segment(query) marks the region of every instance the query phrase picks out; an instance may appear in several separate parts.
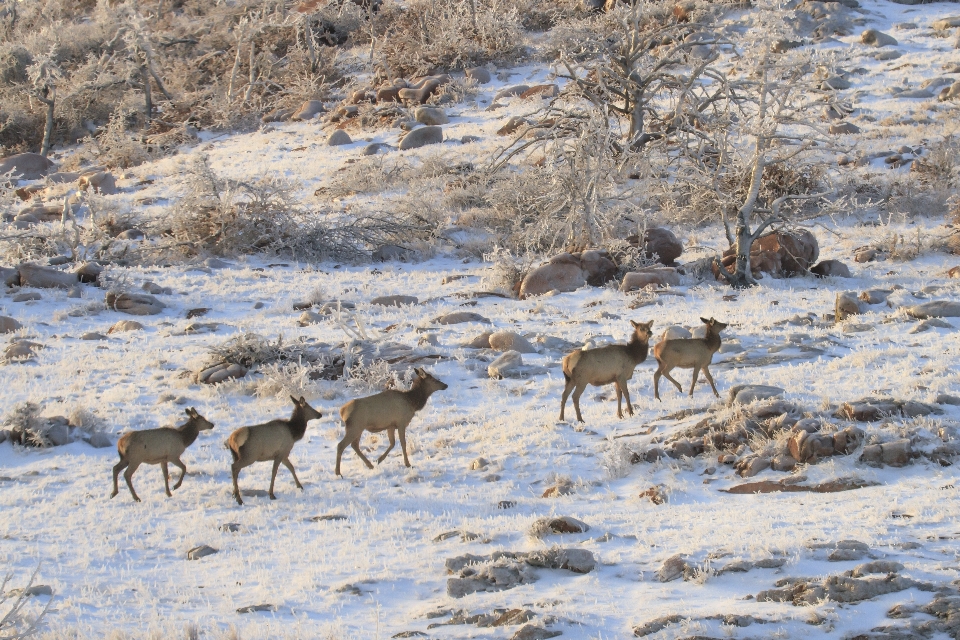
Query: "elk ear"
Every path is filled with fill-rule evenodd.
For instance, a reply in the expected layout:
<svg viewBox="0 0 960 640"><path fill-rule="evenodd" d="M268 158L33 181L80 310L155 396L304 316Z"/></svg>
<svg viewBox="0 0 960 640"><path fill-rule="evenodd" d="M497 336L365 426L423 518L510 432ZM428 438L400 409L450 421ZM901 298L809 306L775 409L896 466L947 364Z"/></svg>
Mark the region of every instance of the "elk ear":
<svg viewBox="0 0 960 640"><path fill-rule="evenodd" d="M301 396L298 402L298 404L302 405L306 405L307 403L304 396Z"/></svg>
<svg viewBox="0 0 960 640"><path fill-rule="evenodd" d="M422 368L419 367L414 369L415 373L421 378L425 378L427 374L426 373Z"/></svg>
<svg viewBox="0 0 960 640"><path fill-rule="evenodd" d="M299 402L296 397L295 397L291 395L290 397L291 401L295 404L299 404Z"/></svg>
<svg viewBox="0 0 960 640"><path fill-rule="evenodd" d="M190 417L194 417L193 408L187 408L186 410L185 408L185 413Z"/></svg>
<svg viewBox="0 0 960 640"><path fill-rule="evenodd" d="M632 320L630 320L631 325L635 328L638 328L640 325L640 323L638 323Z"/></svg>
<svg viewBox="0 0 960 640"><path fill-rule="evenodd" d="M712 319L709 320L705 318L701 317L700 319L704 324L708 324L708 325L712 323Z"/></svg>
<svg viewBox="0 0 960 640"><path fill-rule="evenodd" d="M646 323L646 327L648 330L652 329L652 327L654 323L654 321L649 321L651 322Z"/></svg>

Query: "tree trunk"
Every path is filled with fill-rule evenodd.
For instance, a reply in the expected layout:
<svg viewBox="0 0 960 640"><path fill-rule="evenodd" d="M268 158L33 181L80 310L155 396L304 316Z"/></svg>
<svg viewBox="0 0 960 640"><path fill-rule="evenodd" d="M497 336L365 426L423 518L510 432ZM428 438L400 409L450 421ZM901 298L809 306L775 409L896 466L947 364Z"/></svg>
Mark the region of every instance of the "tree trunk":
<svg viewBox="0 0 960 640"><path fill-rule="evenodd" d="M51 144L54 125L54 116L55 98L39 98L46 106L46 117L44 133L41 149L41 155L47 157L51 149Z"/></svg>
<svg viewBox="0 0 960 640"><path fill-rule="evenodd" d="M749 227L745 224L738 224L736 231L736 256L735 269L731 277L728 277L731 286L738 289L754 286L756 282L752 275L750 251L754 240L754 235L750 232Z"/></svg>
<svg viewBox="0 0 960 640"><path fill-rule="evenodd" d="M150 81L150 75L146 66L141 66L141 73L144 91L145 109L145 116L148 127L152 120L152 91Z"/></svg>

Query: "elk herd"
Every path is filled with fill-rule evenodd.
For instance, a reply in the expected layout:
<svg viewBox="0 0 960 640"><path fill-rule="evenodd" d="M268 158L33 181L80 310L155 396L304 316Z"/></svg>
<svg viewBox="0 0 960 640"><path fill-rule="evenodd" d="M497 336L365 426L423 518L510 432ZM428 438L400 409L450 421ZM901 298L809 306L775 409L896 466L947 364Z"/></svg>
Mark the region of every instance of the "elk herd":
<svg viewBox="0 0 960 640"><path fill-rule="evenodd" d="M351 446L366 466L372 469L373 465L361 450L359 444L364 431L388 433L389 445L376 462L382 463L399 439L405 466L410 467L406 443L406 429L415 414L424 407L433 392L448 389L447 385L421 368L416 368L413 384L408 391L389 389L370 396L351 400L339 409L346 433L337 446L335 475L340 476L341 458L346 446ZM564 410L571 391L577 420L583 423L579 401L587 385L600 386L614 383L617 397L617 416L623 418L622 401L626 400L627 414L634 416L627 384L637 365L645 361L648 354L653 322L631 322L634 330L627 344L608 345L590 349L578 349L561 359L565 383L561 401L560 421L564 421ZM278 467L282 464L292 473L296 488L303 489L289 456L296 442L303 438L309 422L323 416L303 398L290 397L294 404L292 417L235 429L225 443L233 458L231 467L234 499L243 505L238 482L239 471L256 462L272 462L269 498L276 499L274 488ZM128 432L119 439L117 446L120 460L113 468L113 498L119 493L118 479L121 471L134 500L140 501L132 483L132 477L141 464L159 464L163 473L166 495L171 496L168 463L182 471L173 489L181 487L187 469L180 457L202 432L215 426L192 408L185 410L189 419L177 428L167 427ZM652 351L658 364L654 377L654 397L659 400L659 381L663 376L682 392L682 385L669 374L675 368L693 369L693 376L689 393L692 397L701 370L718 398L716 386L708 367L721 345L720 332L728 325L713 319L700 318L704 325L703 338L672 338L668 331Z"/></svg>

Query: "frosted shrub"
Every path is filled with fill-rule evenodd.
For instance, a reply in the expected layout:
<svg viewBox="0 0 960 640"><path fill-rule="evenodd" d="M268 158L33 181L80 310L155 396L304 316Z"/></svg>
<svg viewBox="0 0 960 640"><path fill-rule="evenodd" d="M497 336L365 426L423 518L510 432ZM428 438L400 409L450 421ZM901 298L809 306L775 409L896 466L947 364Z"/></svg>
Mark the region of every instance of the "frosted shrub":
<svg viewBox="0 0 960 640"><path fill-rule="evenodd" d="M617 479L625 477L629 475L632 465L633 452L627 446L621 442L613 440L609 444L603 454L601 465L610 479Z"/></svg>

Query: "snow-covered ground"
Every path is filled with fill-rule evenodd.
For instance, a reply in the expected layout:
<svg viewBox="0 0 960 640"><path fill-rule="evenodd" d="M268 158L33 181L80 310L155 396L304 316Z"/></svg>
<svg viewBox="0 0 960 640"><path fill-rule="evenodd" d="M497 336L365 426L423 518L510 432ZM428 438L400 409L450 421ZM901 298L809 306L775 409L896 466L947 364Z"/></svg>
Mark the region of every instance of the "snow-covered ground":
<svg viewBox="0 0 960 640"><path fill-rule="evenodd" d="M761 286L737 293L715 282L685 281L672 295L624 294L609 286L526 300L473 296L489 289L490 264L441 256L415 264L307 265L239 258L223 269L111 268L134 289L147 280L172 290L162 314L137 318L146 328L95 342L78 338L131 317L102 309L103 290L84 284L81 300L52 289L30 303L0 298L0 311L25 325L17 335L45 345L33 361L0 367L0 399L6 411L24 400L42 404L44 416L90 410L107 422L110 434L183 422L183 409L193 407L215 424L182 456L190 471L181 489L166 499L159 467L143 466L133 478L143 502L134 504L125 487L110 501L114 448L95 449L81 442L39 451L0 444L0 564L22 583L40 563L39 581L56 593L41 637L181 637L188 625L207 638L386 638L414 630L432 638L511 638L519 626L429 625L499 610L529 609L532 623L574 638L620 638L659 616L683 616L647 637L852 637L889 624L918 629L936 618L922 611L905 620L887 617L894 605L922 606L955 590L960 574L960 513L955 470L919 457L906 467L872 467L858 461L861 450L786 473L768 469L749 479L816 483L855 477L871 486L838 493L725 494L724 490L746 481L712 455L630 464L630 459L709 416L734 420L726 392L738 384L767 384L785 388L785 400L841 429L848 422L830 416L838 404L877 395L927 403L960 391L956 327L909 333L918 324L897 307L933 300L960 300L960 282L945 275L959 260L929 248L950 232L940 218L900 216L876 227L852 216L819 220L820 255L849 263L854 278L762 280ZM399 448L372 471L347 449L341 479L333 474L342 403L371 391L356 383L269 378L260 372L215 386L194 384L192 376L208 359L208 348L246 332L341 345L356 318L373 341L404 344L450 389L434 394L407 431L412 468L404 468ZM875 62L853 34L830 45L865 72L851 75L863 136L855 141L866 154L918 144L950 132L957 114L954 104L893 97L885 88L940 76L955 56L953 42L930 34L929 22L952 14L953 4L912 7L865 1L864 25L890 32L901 41L902 58ZM694 327L711 315L729 324L723 340L743 348L716 355L712 369L722 397L715 399L702 379L693 398L662 385L662 403L652 397L653 357L638 366L630 387L636 414L619 421L612 387L589 388L583 397L584 427L558 420L564 350L541 338L554 337L576 345L624 341L633 321L653 321L655 334L673 323ZM300 181L310 195L368 143L331 148L317 123L289 123L265 132L211 138L199 145L219 174L238 179L269 172ZM289 414L294 389L323 412L291 455L305 490L298 492L285 468L278 473L276 502L255 494L238 507L232 499L226 437L233 429ZM528 582L506 590L448 596L446 560L467 554L535 551L556 546L592 551L598 566L588 573L525 567ZM804 606L755 599L787 577L823 580L875 559L900 562L898 574L919 584L854 604L825 600ZM516 100L497 112L483 111L499 88L550 79L545 64L483 87L474 104L456 105L444 137L480 136L477 143L447 142L441 152L476 161L503 143L494 133L508 117L532 109ZM493 380L486 373L495 353L460 346L488 329L517 331L541 346L523 362L546 370L524 378ZM942 415L857 423L871 439L914 438L919 449L956 438L960 407L942 404ZM118 202L161 196L143 211L162 216L179 188L178 156L133 169ZM851 320L865 330L851 333L825 319L838 292L896 288L888 301ZM854 247L887 242L895 233L924 247L916 260L853 263ZM319 291L324 299L356 303L349 315L301 327L293 305ZM534 536L535 522L547 516L573 516L591 526L586 533ZM677 553L694 569L688 580L660 581L657 571ZM241 488L266 490L270 466L263 462L240 473ZM421 304L399 308L370 305L372 298L391 294L415 295ZM438 326L437 316L464 309L491 321ZM836 543L854 539L868 548L846 560L827 560ZM700 228L693 244L721 248L719 230ZM881 124L914 111L932 119L928 124ZM367 456L380 455L387 438L365 434ZM220 552L188 562L187 550L205 543ZM722 572L740 560L781 566ZM217 323L215 333L184 333L196 321ZM659 486L668 500L659 506L640 493ZM715 616L754 616L751 626L739 627ZM384 130L370 140L395 144L396 130ZM268 603L273 610L240 614L237 608ZM205 317L187 321L187 310L208 307ZM156 181L138 192L130 186L145 176ZM889 171L880 159L859 171ZM571 493L542 497L558 484ZM450 531L477 533L434 541ZM900 22L917 22L918 29L896 30ZM410 157L439 153L428 146ZM682 261L709 255L691 250ZM928 637L947 637L932 626Z"/></svg>

